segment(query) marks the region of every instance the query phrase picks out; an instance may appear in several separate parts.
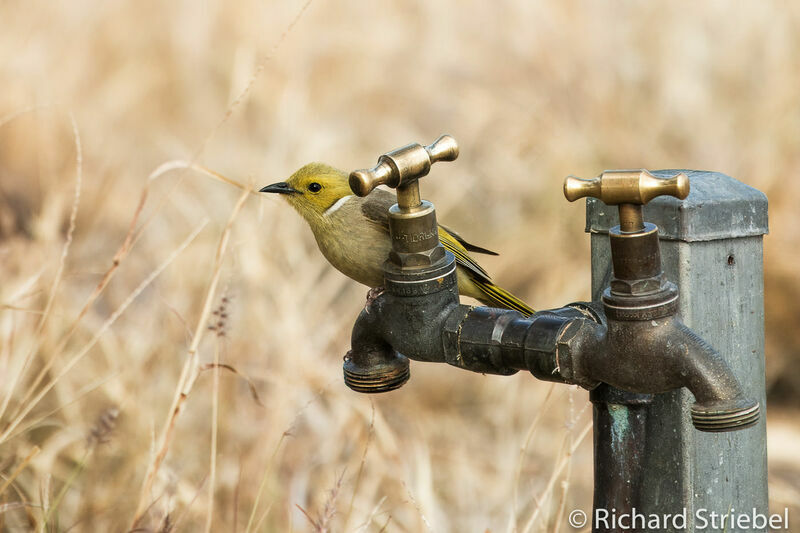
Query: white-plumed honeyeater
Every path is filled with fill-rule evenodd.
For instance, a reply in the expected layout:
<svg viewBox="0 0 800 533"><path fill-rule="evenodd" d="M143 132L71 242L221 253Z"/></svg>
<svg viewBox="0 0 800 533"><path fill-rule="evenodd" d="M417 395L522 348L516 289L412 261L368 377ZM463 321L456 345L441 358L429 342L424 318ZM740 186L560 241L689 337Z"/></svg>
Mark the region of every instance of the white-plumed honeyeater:
<svg viewBox="0 0 800 533"><path fill-rule="evenodd" d="M373 288L383 286L382 264L388 257L391 247L388 217L389 207L396 202L395 195L386 190L376 189L364 198L352 194L346 173L322 163L311 163L298 170L285 182L275 183L262 188L261 192L281 194L288 202L309 224L319 247L326 259L341 272L356 281ZM454 255L457 263L458 290L460 294L472 297L490 306L517 310L528 316L534 311L521 300L493 283L485 270L471 257L469 252L496 255L496 253L471 244L446 227L439 225L439 238L444 247Z"/></svg>

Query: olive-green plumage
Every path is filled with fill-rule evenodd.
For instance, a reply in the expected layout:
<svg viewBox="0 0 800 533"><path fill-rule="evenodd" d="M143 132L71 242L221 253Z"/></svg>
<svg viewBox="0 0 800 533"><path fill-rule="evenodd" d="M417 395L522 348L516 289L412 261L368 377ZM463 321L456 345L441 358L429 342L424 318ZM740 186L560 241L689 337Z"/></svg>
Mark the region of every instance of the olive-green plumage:
<svg viewBox="0 0 800 533"><path fill-rule="evenodd" d="M354 195L349 186L347 173L321 163L311 163L298 170L286 181L263 187L262 192L281 193L288 202L308 223L323 254L332 265L347 276L370 287L383 286L382 265L391 250L388 221L388 208L396 202L394 194L378 188L363 198ZM459 293L477 299L487 305L517 310L528 316L534 312L529 306L505 290L493 284L485 270L470 256L469 252L497 255L493 252L470 244L448 228L439 225L440 242L456 257Z"/></svg>

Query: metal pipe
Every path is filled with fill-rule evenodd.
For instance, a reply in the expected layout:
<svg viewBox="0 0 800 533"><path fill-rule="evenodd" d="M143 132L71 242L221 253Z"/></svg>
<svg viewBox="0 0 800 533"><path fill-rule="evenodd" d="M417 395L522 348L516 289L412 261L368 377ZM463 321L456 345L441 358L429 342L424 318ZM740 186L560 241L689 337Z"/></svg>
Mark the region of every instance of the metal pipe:
<svg viewBox="0 0 800 533"><path fill-rule="evenodd" d="M553 310L538 312L528 319L515 311L459 305L457 295L455 273L451 272L443 277L425 281L432 290L414 297L387 292L377 298L360 315L353 330L350 360L363 366L373 360L383 366L376 366L375 375L387 375L376 382L376 388L383 388L386 381L396 381L395 374L401 372L396 351L413 360L445 363L474 372L507 375L526 369L539 379L580 385L591 390L601 382L635 393L660 393L687 386L697 400L691 411L696 428L706 431L727 431L755 425L759 417L759 403L748 398L720 355L673 315L644 321L617 320L606 316L590 304L579 303ZM384 366L392 361L391 372Z"/></svg>
<svg viewBox="0 0 800 533"><path fill-rule="evenodd" d="M619 515L626 514L631 515L634 509L646 508L641 489L646 481L646 454L648 434L647 429L648 422L647 407L653 400L653 395L627 392L617 389L606 384L602 384L590 392L590 399L593 405L594 489L593 506L595 513L614 510ZM601 531L594 519L594 531ZM633 529L629 529L625 531L640 531ZM602 531L620 531L603 529Z"/></svg>
<svg viewBox="0 0 800 533"><path fill-rule="evenodd" d="M538 312L527 318L515 311L481 307L461 306L462 312L444 324L443 339L446 358L450 365L475 371L507 374L526 369L539 379L564 383L580 384L592 389L598 383L575 371L569 347L587 338L594 338L605 329L601 313L584 303L575 303L559 309ZM579 331L584 331L580 336L575 334Z"/></svg>
<svg viewBox="0 0 800 533"><path fill-rule="evenodd" d="M360 314L353 328L350 350L345 358L345 382L360 392L385 392L388 383L402 385L397 376L403 374L408 377L406 358L426 362L443 362L473 372L503 375L510 375L525 369L543 380L579 384L592 388L598 383L575 371L574 354L580 355L580 349L589 338L594 343L605 330L602 314L586 304L579 303L555 310L539 312L527 319L515 311L462 305L458 303L455 273L437 279L430 287L436 289L423 295L405 296L393 293L394 285L375 299Z"/></svg>

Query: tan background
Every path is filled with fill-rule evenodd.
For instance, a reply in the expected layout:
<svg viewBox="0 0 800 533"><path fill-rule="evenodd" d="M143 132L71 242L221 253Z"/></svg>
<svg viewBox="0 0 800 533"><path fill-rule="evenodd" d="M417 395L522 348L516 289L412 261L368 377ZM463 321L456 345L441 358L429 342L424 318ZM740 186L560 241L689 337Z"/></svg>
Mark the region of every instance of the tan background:
<svg viewBox="0 0 800 533"><path fill-rule="evenodd" d="M436 203L440 218L477 243L503 253L484 262L497 281L541 309L588 297L589 265L582 206L565 203L559 185L567 173L590 177L607 168L692 168L722 171L768 193L771 233L765 240L771 494L775 510L800 500L800 461L796 459L800 288L796 271L800 152L800 7L793 3L473 2L241 1L0 2L0 377L0 467L10 486L2 488L0 521L11 530L126 531L138 507L147 509L138 526L150 531L246 531L370 531L572 531L563 518L571 509L591 507L591 436L577 444L592 416L585 391L561 386L553 389L525 374L507 378L473 375L434 365L414 364L409 385L383 397L361 397L343 387L340 362L366 290L326 266L303 222L280 199L249 196L235 215L218 272L214 256L241 190L191 171L170 171L149 182L147 177L167 160L192 160L254 187L281 180L307 161L321 160L348 170L371 165L385 150L450 132L461 144L459 161L439 166L423 184L423 195ZM187 391L172 432L162 439L184 362L191 373L216 357L240 373L221 372L216 398L213 371L203 371ZM222 304L224 338L205 328L221 316L200 313L207 295L213 310ZM214 409L219 417L216 461L210 461ZM139 288L174 253L176 257L151 283ZM195 330L204 334L192 359ZM205 222L190 245L180 243Z"/></svg>

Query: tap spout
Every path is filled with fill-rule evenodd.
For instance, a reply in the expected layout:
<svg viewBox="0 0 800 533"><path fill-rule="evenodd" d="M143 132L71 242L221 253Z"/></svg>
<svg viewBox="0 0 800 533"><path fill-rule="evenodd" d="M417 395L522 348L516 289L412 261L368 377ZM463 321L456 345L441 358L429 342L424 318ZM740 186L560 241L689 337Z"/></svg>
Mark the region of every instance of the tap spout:
<svg viewBox="0 0 800 533"><path fill-rule="evenodd" d="M758 402L746 395L739 382L719 353L708 343L679 320L676 323L677 332L682 339L681 346L687 355L689 372L687 386L696 398L691 410L692 421L697 429L714 432L727 431L751 426L757 423L760 415L760 406Z"/></svg>
<svg viewBox="0 0 800 533"><path fill-rule="evenodd" d="M688 327L675 314L654 319L638 321L609 319L607 334L600 347L590 354L581 354L578 364L592 377L623 390L640 393L660 393L682 387L688 388L696 398L691 410L692 422L698 430L713 432L736 430L754 425L758 421L760 409L758 402L748 397L722 356L702 338Z"/></svg>
<svg viewBox="0 0 800 533"><path fill-rule="evenodd" d="M344 363L343 367L345 383L353 390L364 393L375 393L392 391L400 387L408 381L410 373L409 360L403 355L398 353L382 336L380 326L382 315L376 312L371 313L364 309L359 316L354 326L351 339L352 348L344 357Z"/></svg>

